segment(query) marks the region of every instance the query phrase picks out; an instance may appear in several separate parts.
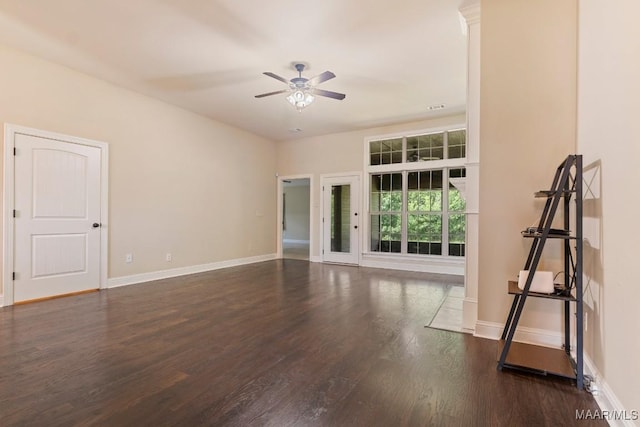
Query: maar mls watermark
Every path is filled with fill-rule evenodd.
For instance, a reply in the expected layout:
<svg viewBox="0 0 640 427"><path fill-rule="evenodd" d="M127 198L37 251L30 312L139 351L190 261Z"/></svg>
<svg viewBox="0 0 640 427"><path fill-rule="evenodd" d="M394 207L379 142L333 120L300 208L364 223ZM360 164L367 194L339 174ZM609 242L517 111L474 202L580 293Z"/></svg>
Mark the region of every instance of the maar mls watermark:
<svg viewBox="0 0 640 427"><path fill-rule="evenodd" d="M636 410L586 410L576 410L576 420L595 420L618 421L635 421L640 419L640 411Z"/></svg>

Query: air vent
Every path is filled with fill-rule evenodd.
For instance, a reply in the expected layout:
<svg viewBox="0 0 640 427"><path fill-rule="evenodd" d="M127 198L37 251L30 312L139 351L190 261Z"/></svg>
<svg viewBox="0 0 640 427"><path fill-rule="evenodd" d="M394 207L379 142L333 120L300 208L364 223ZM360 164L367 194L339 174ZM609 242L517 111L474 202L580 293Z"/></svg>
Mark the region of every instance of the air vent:
<svg viewBox="0 0 640 427"><path fill-rule="evenodd" d="M438 104L436 105L432 105L427 107L427 110L431 111L445 109L445 104Z"/></svg>

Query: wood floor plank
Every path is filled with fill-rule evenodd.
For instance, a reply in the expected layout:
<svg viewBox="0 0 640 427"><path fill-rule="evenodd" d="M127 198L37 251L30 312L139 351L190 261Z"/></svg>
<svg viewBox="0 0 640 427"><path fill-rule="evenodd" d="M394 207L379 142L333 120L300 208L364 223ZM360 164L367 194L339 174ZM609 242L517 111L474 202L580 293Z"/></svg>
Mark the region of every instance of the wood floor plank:
<svg viewBox="0 0 640 427"><path fill-rule="evenodd" d="M461 285L459 277L321 264L297 260L278 260L0 309L0 410L2 426L25 425L66 425L133 426L145 425L316 426L445 426L586 425L575 419L576 410L597 409L591 395L576 390L572 381L496 371L495 342L457 333L426 328L451 286Z"/></svg>

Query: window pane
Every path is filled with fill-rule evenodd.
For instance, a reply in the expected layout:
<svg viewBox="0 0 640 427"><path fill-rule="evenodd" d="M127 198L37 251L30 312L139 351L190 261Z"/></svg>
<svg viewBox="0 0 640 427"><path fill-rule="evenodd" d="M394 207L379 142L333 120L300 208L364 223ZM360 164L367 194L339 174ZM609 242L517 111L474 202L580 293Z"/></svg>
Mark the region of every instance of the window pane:
<svg viewBox="0 0 640 427"><path fill-rule="evenodd" d="M389 192L385 192L380 194L380 201L381 199L380 207L379 211L388 211L392 209L390 209L391 199L391 193Z"/></svg>
<svg viewBox="0 0 640 427"><path fill-rule="evenodd" d="M380 215L370 215L370 222L371 244L371 251L376 252L380 252Z"/></svg>
<svg viewBox="0 0 640 427"><path fill-rule="evenodd" d="M402 191L402 174L400 173L395 173L391 175L391 189L394 191Z"/></svg>
<svg viewBox="0 0 640 427"><path fill-rule="evenodd" d="M331 252L350 252L350 189L350 185L336 185L331 187Z"/></svg>
<svg viewBox="0 0 640 427"><path fill-rule="evenodd" d="M452 190L450 187L449 194L449 211L454 212L463 212L465 209L465 202L460 193L457 189L453 188Z"/></svg>
<svg viewBox="0 0 640 427"><path fill-rule="evenodd" d="M457 168L455 169L450 169L449 172L449 177L451 178L455 178L466 177L466 169L464 168Z"/></svg>
<svg viewBox="0 0 640 427"><path fill-rule="evenodd" d="M376 252L400 252L401 240L401 214L386 214L382 215L370 215L371 237L371 251Z"/></svg>
<svg viewBox="0 0 640 427"><path fill-rule="evenodd" d="M407 208L408 212L427 211L439 212L442 211L442 180L443 170L434 170L428 171L412 172L408 173L408 204Z"/></svg>
<svg viewBox="0 0 640 427"><path fill-rule="evenodd" d="M393 174L377 174L371 175L370 198L370 212L401 212L403 199L402 196L402 173L395 173Z"/></svg>
<svg viewBox="0 0 640 427"><path fill-rule="evenodd" d="M381 179L381 190L384 191L390 191L391 189L391 174L382 174L384 175L380 175Z"/></svg>
<svg viewBox="0 0 640 427"><path fill-rule="evenodd" d="M408 239L407 246L407 253L423 254L440 255L442 251L442 216L431 214L412 214L408 215L407 234Z"/></svg>
<svg viewBox="0 0 640 427"><path fill-rule="evenodd" d="M438 212L442 211L442 190L436 191L428 191L428 210L434 212Z"/></svg>
<svg viewBox="0 0 640 427"><path fill-rule="evenodd" d="M448 219L448 234L449 238L448 253L451 256L465 256L465 236L466 218L464 212L466 208L466 204L460 192L451 184L449 186L449 204L448 209L450 213ZM467 176L465 168L449 169L449 174L450 178L459 178Z"/></svg>
<svg viewBox="0 0 640 427"><path fill-rule="evenodd" d="M448 195L449 199L449 203L448 210L451 212L464 212L466 208L466 204L463 198L461 193L457 190L453 184L449 183L449 191ZM455 178L464 177L466 173L465 168L460 168L456 169L450 169L449 174L450 178Z"/></svg>
<svg viewBox="0 0 640 427"><path fill-rule="evenodd" d="M448 158L464 158L466 155L466 130L458 130L449 132L448 133Z"/></svg>
<svg viewBox="0 0 640 427"><path fill-rule="evenodd" d="M443 171L441 170L435 170L431 171L431 184L429 188L432 189L441 189L443 188L442 183Z"/></svg>
<svg viewBox="0 0 640 427"><path fill-rule="evenodd" d="M427 161L434 160L439 160L444 158L444 133L437 133L435 134L419 135L417 136L407 137L407 162Z"/></svg>
<svg viewBox="0 0 640 427"><path fill-rule="evenodd" d="M449 237L449 255L454 256L464 256L465 252L465 214L451 214L449 217L449 231L448 229Z"/></svg>
<svg viewBox="0 0 640 427"><path fill-rule="evenodd" d="M383 150L381 150L381 146L382 142L380 141L372 141L370 144L370 153L379 153Z"/></svg>
<svg viewBox="0 0 640 427"><path fill-rule="evenodd" d="M408 204L407 209L409 212L422 211L428 211L428 198L426 192L412 191L408 191L408 198L407 202Z"/></svg>
<svg viewBox="0 0 640 427"><path fill-rule="evenodd" d="M372 252L394 252L398 253L401 251L402 233L402 205L403 201L402 190L402 173L394 173L392 174L376 174L371 176L370 209L370 227L371 232L370 239L370 247Z"/></svg>
<svg viewBox="0 0 640 427"><path fill-rule="evenodd" d="M443 170L432 170L426 171L408 172L407 224L407 253L439 255L442 253L442 185Z"/></svg>
<svg viewBox="0 0 640 427"><path fill-rule="evenodd" d="M402 138L395 138L395 139L375 141L371 141L369 145L370 163L372 165L402 163Z"/></svg>
<svg viewBox="0 0 640 427"><path fill-rule="evenodd" d="M449 243L465 243L465 214L450 214L449 217Z"/></svg>
<svg viewBox="0 0 640 427"><path fill-rule="evenodd" d="M381 210L381 196L379 192L372 192L370 195L370 212L377 212Z"/></svg>
<svg viewBox="0 0 640 427"><path fill-rule="evenodd" d="M390 202L390 206L389 210L398 212L402 210L402 193L400 192L392 192L391 195Z"/></svg>

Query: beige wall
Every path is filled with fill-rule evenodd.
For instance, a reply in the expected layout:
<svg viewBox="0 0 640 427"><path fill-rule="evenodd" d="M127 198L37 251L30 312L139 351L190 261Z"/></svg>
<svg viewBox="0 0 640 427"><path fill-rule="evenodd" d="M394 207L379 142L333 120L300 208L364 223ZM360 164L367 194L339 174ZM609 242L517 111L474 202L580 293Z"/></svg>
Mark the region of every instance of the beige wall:
<svg viewBox="0 0 640 427"><path fill-rule="evenodd" d="M640 157L640 122L637 117L640 109L640 32L637 19L640 14L640 3L636 0L582 0L580 4L579 61L578 150L584 155L586 192L585 203L585 308L587 315L586 352L627 410L640 409L640 364L637 359L640 352L640 316L637 307L640 296L637 266L639 250L634 231L638 224L640 169L637 162Z"/></svg>
<svg viewBox="0 0 640 427"><path fill-rule="evenodd" d="M511 301L506 291L508 279L515 277L524 264L530 243L520 237L520 231L539 219L543 201L532 198L534 191L549 188L556 167L568 154L575 151L576 137L576 58L577 6L575 0L482 0L481 23L480 186L478 319L483 322L504 324ZM557 301L528 300L520 325L561 332L561 307ZM553 245L547 252L542 268L558 271L559 245Z"/></svg>
<svg viewBox="0 0 640 427"><path fill-rule="evenodd" d="M294 240L309 241L310 237L310 189L309 180L305 179L306 185L285 186L283 192L285 196L285 202L284 221L286 227L283 232L283 238L289 240Z"/></svg>
<svg viewBox="0 0 640 427"><path fill-rule="evenodd" d="M107 142L110 150L109 278L232 259L275 253L276 209L275 147L273 142L76 72L16 51L0 47L0 124L9 123ZM134 262L128 265L124 262L126 253L133 253ZM172 252L173 262L165 262L165 252Z"/></svg>
<svg viewBox="0 0 640 427"><path fill-rule="evenodd" d="M456 125L465 125L465 115L456 115L436 119L385 127L306 138L294 141L282 142L277 143L277 169L279 174L284 176L288 175L309 174L313 175L314 184L311 189L313 204L316 213L311 229L314 245L311 249L311 257L318 257L320 253L320 211L320 193L319 184L321 175L348 172L355 172L362 173L364 169L364 141L366 137L372 137L414 130L418 131L445 126Z"/></svg>

